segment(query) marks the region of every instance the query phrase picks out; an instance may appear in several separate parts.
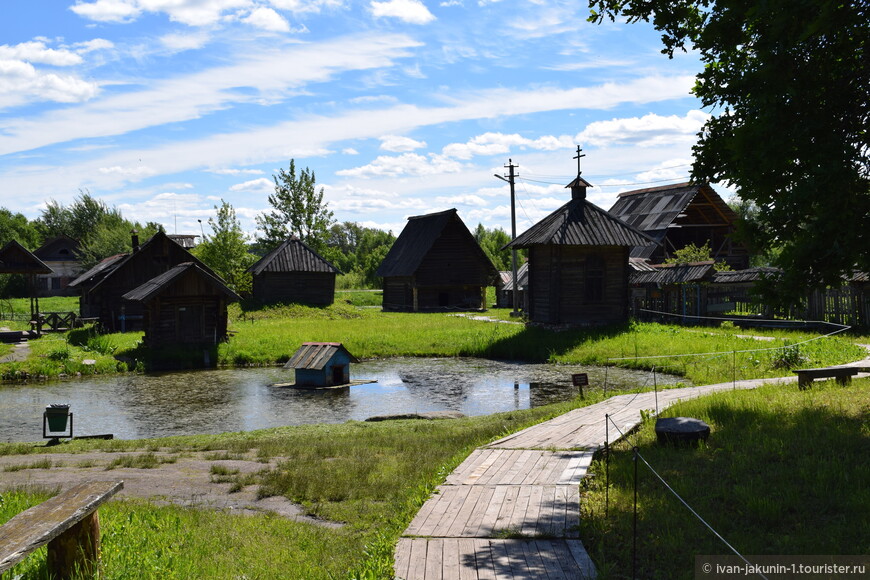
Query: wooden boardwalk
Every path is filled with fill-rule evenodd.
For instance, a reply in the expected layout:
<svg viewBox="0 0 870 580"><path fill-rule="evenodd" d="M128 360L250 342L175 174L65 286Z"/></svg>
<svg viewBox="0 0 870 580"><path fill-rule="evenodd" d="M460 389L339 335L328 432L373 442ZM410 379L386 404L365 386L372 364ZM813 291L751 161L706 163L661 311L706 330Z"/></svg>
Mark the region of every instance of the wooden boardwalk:
<svg viewBox="0 0 870 580"><path fill-rule="evenodd" d="M578 409L508 436L476 450L452 473L423 506L405 531L396 548L395 559L395 577L406 580L482 580L583 579L596 577L595 567L578 538L580 509L579 484L586 473L595 451L606 442L605 416L609 415L619 430L611 425L609 436L612 443L641 421L641 411L661 411L676 402L726 390L755 388L766 381L752 380L730 383L615 396L595 405ZM786 383L797 379L775 379Z"/></svg>

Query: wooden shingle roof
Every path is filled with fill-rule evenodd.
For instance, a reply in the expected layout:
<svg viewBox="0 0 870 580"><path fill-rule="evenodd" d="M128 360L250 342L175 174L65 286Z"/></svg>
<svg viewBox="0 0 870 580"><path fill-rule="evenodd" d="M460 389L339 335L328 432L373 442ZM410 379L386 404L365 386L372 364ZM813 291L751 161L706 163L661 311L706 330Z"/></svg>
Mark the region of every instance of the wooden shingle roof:
<svg viewBox="0 0 870 580"><path fill-rule="evenodd" d="M283 242L276 248L264 256L247 270L253 274L258 275L264 272L316 272L342 274L337 268L302 241L294 237Z"/></svg>
<svg viewBox="0 0 870 580"><path fill-rule="evenodd" d="M123 295L124 299L139 302L148 302L160 294L174 282L189 272L200 277L216 290L217 294L223 294L231 301L238 301L242 299L224 284L222 280L201 268L193 262L187 262L178 265L159 275Z"/></svg>
<svg viewBox="0 0 870 580"><path fill-rule="evenodd" d="M306 342L300 347L283 367L285 369L299 369L322 370L332 357L340 351L345 352L352 362L360 362L349 353L342 343L336 342Z"/></svg>
<svg viewBox="0 0 870 580"><path fill-rule="evenodd" d="M16 240L10 240L0 251L0 273L33 274L46 274L51 273L54 271Z"/></svg>
<svg viewBox="0 0 870 580"><path fill-rule="evenodd" d="M504 247L509 248L526 248L533 245L546 244L588 246L631 246L655 244L656 242L641 232L588 201L584 199L573 199L544 218L520 235L513 241Z"/></svg>
<svg viewBox="0 0 870 580"><path fill-rule="evenodd" d="M467 234L468 244L468 250L473 253L481 260L494 275L497 271L463 222L455 208L441 212L409 217L408 222L394 243L375 274L380 277L411 276L417 271L426 256L444 230L451 221L458 222Z"/></svg>
<svg viewBox="0 0 870 580"><path fill-rule="evenodd" d="M625 192L621 193L609 212L633 227L659 239L666 229L673 224L683 221L697 224L718 225L730 225L737 219L737 215L708 184L682 183Z"/></svg>
<svg viewBox="0 0 870 580"><path fill-rule="evenodd" d="M713 260L686 264L657 265L652 271L634 271L629 274L629 282L633 284L649 284L654 283L661 286L681 283L705 281L710 281L715 273Z"/></svg>
<svg viewBox="0 0 870 580"><path fill-rule="evenodd" d="M104 259L90 269L80 275L68 284L69 287L77 287L88 282L95 283L113 271L129 254L124 253L108 257Z"/></svg>

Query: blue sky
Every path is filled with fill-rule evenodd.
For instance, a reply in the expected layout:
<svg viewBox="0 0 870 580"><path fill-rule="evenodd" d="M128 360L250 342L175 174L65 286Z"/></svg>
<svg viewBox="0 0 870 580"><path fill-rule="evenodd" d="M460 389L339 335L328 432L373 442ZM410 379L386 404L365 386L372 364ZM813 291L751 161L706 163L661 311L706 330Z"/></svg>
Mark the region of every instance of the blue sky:
<svg viewBox="0 0 870 580"><path fill-rule="evenodd" d="M456 207L469 228L481 223L510 231L509 188L492 174L503 174L509 158L519 166L517 221L519 233L570 197L564 187L576 174L575 148L584 147L583 177L595 185L589 199L608 209L620 191L686 180L695 135L709 114L689 92L700 63L693 53L670 59L660 53L659 35L646 24L588 24L586 2L396 0L349 2L342 0L90 0L41 2L8 0L0 23L0 205L34 219L49 198L67 205L83 190L121 209L127 219L162 222L169 233L198 233L222 198L233 205L246 231L255 233L254 217L269 208L267 197L273 190L272 175L295 159L297 166L313 169L336 219L400 232L407 217Z"/></svg>

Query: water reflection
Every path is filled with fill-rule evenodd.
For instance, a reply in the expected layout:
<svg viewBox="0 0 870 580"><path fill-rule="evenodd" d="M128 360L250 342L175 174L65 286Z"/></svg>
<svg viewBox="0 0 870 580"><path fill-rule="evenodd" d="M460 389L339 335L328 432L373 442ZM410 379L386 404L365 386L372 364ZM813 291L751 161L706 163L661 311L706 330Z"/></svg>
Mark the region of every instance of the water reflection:
<svg viewBox="0 0 870 580"><path fill-rule="evenodd" d="M33 385L0 385L0 441L41 441L42 412L48 403L70 403L77 435L109 433L123 439L250 430L285 425L345 422L377 415L449 410L475 415L534 407L575 397L578 389L571 384L571 373L586 372L589 376L589 389L603 388L606 373L609 388L627 388L652 385L652 374L640 371L491 361L479 359L397 359L360 363L351 367L353 379L372 379L378 382L337 390L303 390L271 387L272 383L292 381L292 372L277 368L253 369L230 369L177 373L87 378ZM674 383L679 379L659 375L658 384Z"/></svg>

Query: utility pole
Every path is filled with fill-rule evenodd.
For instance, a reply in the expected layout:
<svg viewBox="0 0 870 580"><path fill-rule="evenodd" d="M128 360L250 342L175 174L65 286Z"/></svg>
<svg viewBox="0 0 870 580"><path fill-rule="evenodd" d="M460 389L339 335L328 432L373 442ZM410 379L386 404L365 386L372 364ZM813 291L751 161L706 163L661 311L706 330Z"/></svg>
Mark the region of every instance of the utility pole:
<svg viewBox="0 0 870 580"><path fill-rule="evenodd" d="M508 179L495 173L495 177L510 184L511 214L511 239L513 242L516 238L515 190L515 177L514 168L518 167L513 164L511 158L506 166L509 170ZM512 268L513 290L513 310L510 316L518 317L520 314L518 308L518 283L517 252L516 248L512 247Z"/></svg>

